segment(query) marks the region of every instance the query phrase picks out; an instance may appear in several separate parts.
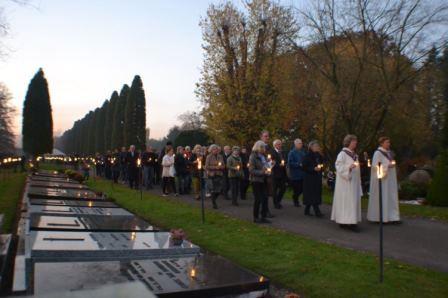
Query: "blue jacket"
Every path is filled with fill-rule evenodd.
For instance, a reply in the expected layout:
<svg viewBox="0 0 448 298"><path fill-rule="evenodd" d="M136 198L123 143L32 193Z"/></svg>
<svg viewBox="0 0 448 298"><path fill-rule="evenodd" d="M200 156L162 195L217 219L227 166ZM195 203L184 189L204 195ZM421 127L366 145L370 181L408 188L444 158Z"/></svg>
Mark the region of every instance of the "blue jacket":
<svg viewBox="0 0 448 298"><path fill-rule="evenodd" d="M305 150L298 150L294 148L289 152L288 157L289 176L290 180L301 180L304 178L304 174L305 174L302 168L302 163L304 158L306 154Z"/></svg>

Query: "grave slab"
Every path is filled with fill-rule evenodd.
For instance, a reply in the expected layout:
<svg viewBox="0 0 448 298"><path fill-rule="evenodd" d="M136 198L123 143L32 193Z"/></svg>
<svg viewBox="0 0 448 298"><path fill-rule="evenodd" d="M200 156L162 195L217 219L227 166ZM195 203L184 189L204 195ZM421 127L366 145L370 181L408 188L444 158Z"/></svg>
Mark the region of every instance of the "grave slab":
<svg viewBox="0 0 448 298"><path fill-rule="evenodd" d="M123 232L130 232L143 231L152 232L157 230L147 222L135 216L113 216L91 215L62 216L31 214L30 217L30 230L65 231L84 231Z"/></svg>
<svg viewBox="0 0 448 298"><path fill-rule="evenodd" d="M59 206L32 205L28 209L30 213L36 214L47 215L69 216L78 215L92 215L115 216L133 216L133 214L121 208L113 208L91 207L81 207Z"/></svg>
<svg viewBox="0 0 448 298"><path fill-rule="evenodd" d="M96 200L104 200L104 198L99 196L94 192L90 190L84 189L75 190L75 189L50 188L43 188L29 187L27 194L29 198L55 198L55 197L63 199L73 199Z"/></svg>
<svg viewBox="0 0 448 298"><path fill-rule="evenodd" d="M159 297L244 297L251 298L260 297L268 291L269 281L264 277L239 267L221 257L207 254L203 254L193 257L189 257L143 260L94 262L46 263L35 263L35 280L34 287L36 295L48 293L56 289L60 291L75 291L81 289L95 289L106 284L127 284L131 282L143 283L148 289Z"/></svg>
<svg viewBox="0 0 448 298"><path fill-rule="evenodd" d="M82 200L69 200L59 199L61 200L55 199L34 199L30 198L29 201L31 205L37 205L58 206L62 206L85 207L93 207L116 208L121 208L114 203L109 201L104 201L98 200L94 201Z"/></svg>
<svg viewBox="0 0 448 298"><path fill-rule="evenodd" d="M81 184L77 184L61 182L41 181L33 181L30 183L30 187L52 188L74 189L87 189L89 188L85 185Z"/></svg>
<svg viewBox="0 0 448 298"><path fill-rule="evenodd" d="M115 232L111 233L95 232L90 233L86 232L70 232L39 231L30 233L31 252L31 256L35 262L62 261L98 260L125 259L158 258L184 256L191 256L199 253L199 247L185 240L181 245L175 245L172 240L169 232L156 232L152 233L132 232Z"/></svg>
<svg viewBox="0 0 448 298"><path fill-rule="evenodd" d="M55 177L36 176L31 176L30 179L30 181L38 181L49 182L68 183L75 184L79 184L79 182L75 180L69 178Z"/></svg>
<svg viewBox="0 0 448 298"><path fill-rule="evenodd" d="M10 234L0 234L0 293L3 288L4 288L5 284L5 277L7 273L9 267L11 247L11 239L12 239Z"/></svg>

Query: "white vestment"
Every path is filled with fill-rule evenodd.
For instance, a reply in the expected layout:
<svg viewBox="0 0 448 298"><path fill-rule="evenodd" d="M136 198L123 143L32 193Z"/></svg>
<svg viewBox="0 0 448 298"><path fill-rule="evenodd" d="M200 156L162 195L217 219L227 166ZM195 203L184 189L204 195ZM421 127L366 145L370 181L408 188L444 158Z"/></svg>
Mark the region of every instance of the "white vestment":
<svg viewBox="0 0 448 298"><path fill-rule="evenodd" d="M382 185L383 220L385 222L396 221L400 221L398 197L397 176L395 166L390 167L392 160L391 153L380 147L374 154L371 165L370 194L368 208L367 219L370 221L379 222L379 183L377 174L378 164L380 161L383 172Z"/></svg>
<svg viewBox="0 0 448 298"><path fill-rule="evenodd" d="M355 160L347 153L344 150L349 151L354 158L356 154L352 152L347 148L343 148L345 149L338 154L335 165L336 167L336 182L332 208L331 220L333 220L339 224L356 224L361 221L361 205L362 189L361 184L360 169L359 165L351 170L350 171L350 166L354 164Z"/></svg>

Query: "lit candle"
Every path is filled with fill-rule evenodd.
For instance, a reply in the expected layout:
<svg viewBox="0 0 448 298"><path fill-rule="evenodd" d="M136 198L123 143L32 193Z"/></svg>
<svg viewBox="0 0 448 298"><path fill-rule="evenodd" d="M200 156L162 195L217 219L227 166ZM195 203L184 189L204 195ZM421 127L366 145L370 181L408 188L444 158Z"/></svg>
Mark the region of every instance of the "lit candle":
<svg viewBox="0 0 448 298"><path fill-rule="evenodd" d="M354 164L357 168L359 165L359 161L356 160L354 163Z"/></svg>
<svg viewBox="0 0 448 298"><path fill-rule="evenodd" d="M93 204L90 200L88 203L88 207L92 207L93 205Z"/></svg>
<svg viewBox="0 0 448 298"><path fill-rule="evenodd" d="M367 166L370 167L371 167L371 161L369 158L367 161Z"/></svg>
<svg viewBox="0 0 448 298"><path fill-rule="evenodd" d="M239 172L240 169L240 165L237 165L237 169Z"/></svg>
<svg viewBox="0 0 448 298"><path fill-rule="evenodd" d="M396 165L396 161L394 160L392 160L391 163L391 165L395 166Z"/></svg>
<svg viewBox="0 0 448 298"><path fill-rule="evenodd" d="M201 170L202 168L202 163L201 159L198 159L198 170Z"/></svg>
<svg viewBox="0 0 448 298"><path fill-rule="evenodd" d="M133 240L133 242L136 238L136 232L131 232L131 240Z"/></svg>
<svg viewBox="0 0 448 298"><path fill-rule="evenodd" d="M137 166L140 167L141 165L141 160L139 157L137 160Z"/></svg>
<svg viewBox="0 0 448 298"><path fill-rule="evenodd" d="M271 154L268 154L267 157L270 161L271 158Z"/></svg>
<svg viewBox="0 0 448 298"><path fill-rule="evenodd" d="M318 164L318 166L316 166L320 169L323 169L324 165L322 164Z"/></svg>
<svg viewBox="0 0 448 298"><path fill-rule="evenodd" d="M247 163L247 167L251 166L250 165L250 163Z"/></svg>
<svg viewBox="0 0 448 298"><path fill-rule="evenodd" d="M378 179L382 179L384 176L384 174L382 166L380 165L381 164L377 165L377 175Z"/></svg>
<svg viewBox="0 0 448 298"><path fill-rule="evenodd" d="M284 166L285 164L285 160L281 160L281 165Z"/></svg>
<svg viewBox="0 0 448 298"><path fill-rule="evenodd" d="M221 162L218 162L218 163L219 168L222 164Z"/></svg>
<svg viewBox="0 0 448 298"><path fill-rule="evenodd" d="M190 271L190 276L191 278L195 278L196 276L196 272L195 268L192 268Z"/></svg>

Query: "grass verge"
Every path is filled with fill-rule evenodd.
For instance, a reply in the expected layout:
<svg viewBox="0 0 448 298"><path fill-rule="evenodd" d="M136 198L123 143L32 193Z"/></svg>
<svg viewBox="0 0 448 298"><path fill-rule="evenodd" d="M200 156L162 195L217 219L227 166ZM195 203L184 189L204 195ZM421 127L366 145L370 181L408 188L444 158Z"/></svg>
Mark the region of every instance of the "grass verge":
<svg viewBox="0 0 448 298"><path fill-rule="evenodd" d="M17 213L17 208L21 198L22 192L25 182L26 177L26 173L0 173L0 214L4 214L4 221L3 225L0 229L1 233L11 233L13 228Z"/></svg>
<svg viewBox="0 0 448 298"><path fill-rule="evenodd" d="M385 267L385 283L378 283L378 273L377 258L369 254L350 250L319 242L290 233L265 226L261 226L233 218L217 212L207 211L205 224L201 224L200 209L186 204L146 193L141 201L139 193L120 185L111 186L110 182L98 179L87 184L94 189L105 192L119 204L155 225L166 228L183 228L187 233L190 240L204 248L227 258L243 266L268 277L275 283L291 289L308 297L448 297L448 274L425 269L391 260L387 260Z"/></svg>

